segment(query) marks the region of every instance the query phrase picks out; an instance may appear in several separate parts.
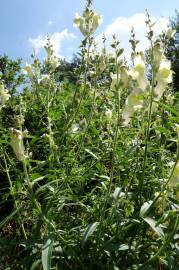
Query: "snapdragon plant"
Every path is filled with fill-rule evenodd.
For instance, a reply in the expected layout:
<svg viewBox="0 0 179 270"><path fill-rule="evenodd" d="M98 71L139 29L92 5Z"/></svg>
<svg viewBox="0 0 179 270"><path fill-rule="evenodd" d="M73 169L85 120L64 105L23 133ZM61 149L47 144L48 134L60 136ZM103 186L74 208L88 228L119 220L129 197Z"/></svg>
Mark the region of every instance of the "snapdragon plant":
<svg viewBox="0 0 179 270"><path fill-rule="evenodd" d="M8 190L3 196L3 204L9 203L13 209L0 222L0 244L4 246L0 269L5 265L6 269L41 269L46 270L59 269L178 269L178 231L179 227L178 204L179 157L177 100L172 91L172 78L171 61L167 59L165 52L174 32L171 28L160 35L156 35L153 30L154 22L147 11L146 17L147 35L149 47L146 51L139 51L137 38L132 28L130 41L132 49L131 60L126 60L125 53L117 37L114 34L110 52L103 35L103 47L99 49L95 37L96 31L102 21L102 17L92 9L92 1L87 0L83 15L76 14L74 23L81 33L83 37L79 50L79 65L72 71L76 78L75 83L58 79L61 62L54 54L49 35L45 49L46 57L42 62L33 52L32 63L26 63L21 71L26 77L26 85L22 92L11 97L1 81L0 86L1 139L0 143L1 175L7 180ZM11 121L8 128L3 123L4 111L11 111ZM14 111L9 109L9 104L14 105Z"/></svg>

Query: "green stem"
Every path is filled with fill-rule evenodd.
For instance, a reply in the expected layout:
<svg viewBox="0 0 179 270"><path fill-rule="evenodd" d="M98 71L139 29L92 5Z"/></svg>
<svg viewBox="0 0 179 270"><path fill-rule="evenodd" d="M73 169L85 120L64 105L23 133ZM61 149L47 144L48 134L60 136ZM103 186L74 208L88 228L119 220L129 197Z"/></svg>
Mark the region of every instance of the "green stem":
<svg viewBox="0 0 179 270"><path fill-rule="evenodd" d="M23 160L22 163L23 163L23 167L25 176L26 184L27 182L28 189L30 193L30 198L31 198L34 205L40 214L42 214L42 211L40 206L36 199L34 198L34 194L30 180L27 169L26 160Z"/></svg>
<svg viewBox="0 0 179 270"><path fill-rule="evenodd" d="M13 192L13 187L11 179L9 172L9 167L8 169L6 158L4 154L3 156L5 167L5 169L8 180L10 187L10 194L13 196L16 209L18 209L18 205L16 200L15 197L14 190ZM27 236L25 230L24 225L21 221L20 217L18 217L18 221L20 224L20 226L22 230L23 235L25 240L27 240Z"/></svg>
<svg viewBox="0 0 179 270"><path fill-rule="evenodd" d="M76 117L77 116L80 109L81 105L86 93L87 79L87 75L89 63L89 54L90 46L91 46L88 40L87 56L86 64L85 66L85 70L84 75L85 73L84 82L82 93L79 101L79 102L75 111L73 115L72 113L71 116L73 118L69 118L69 120L66 124L66 126L63 132L62 141L61 139L61 144L62 146L65 138L65 136L68 131L70 127L73 123ZM76 97L76 93L75 91L75 95ZM74 101L74 98L73 99ZM73 107L72 108L73 110Z"/></svg>
<svg viewBox="0 0 179 270"><path fill-rule="evenodd" d="M27 169L26 160L24 160L22 161L23 165L24 171L26 182L28 186L29 194L30 192L30 197L35 207L39 214L46 224L55 230L55 228L53 224L47 219L42 210L41 206L38 202L34 196L34 194L30 180ZM37 225L38 227L38 222Z"/></svg>
<svg viewBox="0 0 179 270"><path fill-rule="evenodd" d="M114 136L113 145L112 157L111 166L110 176L109 185L106 194L104 202L102 209L100 221L100 223L103 222L104 219L106 206L111 192L113 178L114 174L114 170L115 156L117 143L119 127L120 119L120 97L119 80L119 73L118 69L117 54L116 56L116 66L117 78L116 85L117 85L116 89L117 103L117 120L115 132ZM101 237L101 230L99 234Z"/></svg>
<svg viewBox="0 0 179 270"><path fill-rule="evenodd" d="M146 135L145 144L144 157L142 169L142 175L140 183L140 189L139 187L140 193L140 204L142 201L142 192L144 180L146 164L147 159L148 145L150 131L151 117L152 108L153 100L152 90L150 94L150 102L148 116L148 121Z"/></svg>
<svg viewBox="0 0 179 270"><path fill-rule="evenodd" d="M148 114L148 120L146 133L145 142L144 158L143 163L142 170L142 174L141 179L139 183L140 201L140 205L142 202L142 193L144 181L146 165L148 150L148 145L150 133L151 118L152 114L152 110L153 100L154 91L155 75L154 68L152 65L152 81L150 93L150 98ZM152 52L152 60L153 58L153 46L151 42Z"/></svg>
<svg viewBox="0 0 179 270"><path fill-rule="evenodd" d="M97 76L95 76L94 90L93 94L93 98L90 112L87 122L87 124L83 133L83 136L79 147L76 155L76 158L78 158L82 147L84 143L87 133L88 130L92 119L93 117L93 113L95 105L96 98L97 86Z"/></svg>

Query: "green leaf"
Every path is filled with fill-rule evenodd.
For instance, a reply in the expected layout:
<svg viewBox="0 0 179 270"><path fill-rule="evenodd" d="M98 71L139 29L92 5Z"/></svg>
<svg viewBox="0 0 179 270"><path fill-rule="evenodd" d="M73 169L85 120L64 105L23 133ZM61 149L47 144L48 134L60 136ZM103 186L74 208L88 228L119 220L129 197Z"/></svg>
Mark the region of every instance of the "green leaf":
<svg viewBox="0 0 179 270"><path fill-rule="evenodd" d="M113 196L114 199L116 199L120 196L121 190L121 188L117 187L114 192L112 196Z"/></svg>
<svg viewBox="0 0 179 270"><path fill-rule="evenodd" d="M41 262L40 258L39 260L37 260L34 262L33 263L30 269L31 270L39 269L38 267L37 269L37 265L39 268L39 265Z"/></svg>
<svg viewBox="0 0 179 270"><path fill-rule="evenodd" d="M41 176L37 178L33 179L32 186L38 182L42 180L47 176L45 175L46 176Z"/></svg>
<svg viewBox="0 0 179 270"><path fill-rule="evenodd" d="M37 195L41 192L45 190L45 189L50 190L51 190L52 192L53 188L52 184L54 184L58 182L58 179L56 179L50 182L51 183L47 183L45 184L40 186L35 192L36 196Z"/></svg>
<svg viewBox="0 0 179 270"><path fill-rule="evenodd" d="M13 215L14 216L19 212L25 210L25 209L21 207L22 208L18 208L16 209L2 221L0 223L0 228L2 228L8 221L12 219Z"/></svg>
<svg viewBox="0 0 179 270"><path fill-rule="evenodd" d="M147 222L154 231L156 232L158 236L163 237L164 237L164 233L161 227L160 226L156 226L156 224L157 222L153 219L149 217L145 217L147 218L143 218L145 222Z"/></svg>
<svg viewBox="0 0 179 270"><path fill-rule="evenodd" d="M88 239L94 232L99 224L99 222L95 222L90 224L89 224L85 232L82 240L82 245L81 243L82 247L84 247Z"/></svg>
<svg viewBox="0 0 179 270"><path fill-rule="evenodd" d="M99 160L99 158L92 152L88 149L87 148L84 150L96 159Z"/></svg>
<svg viewBox="0 0 179 270"><path fill-rule="evenodd" d="M42 260L43 270L50 270L51 268L52 251L53 249L53 240L51 236L49 236L46 240L42 248Z"/></svg>
<svg viewBox="0 0 179 270"><path fill-rule="evenodd" d="M153 201L147 201L149 202L145 202L142 206L140 212L141 217L144 217L146 213L150 207L152 205Z"/></svg>

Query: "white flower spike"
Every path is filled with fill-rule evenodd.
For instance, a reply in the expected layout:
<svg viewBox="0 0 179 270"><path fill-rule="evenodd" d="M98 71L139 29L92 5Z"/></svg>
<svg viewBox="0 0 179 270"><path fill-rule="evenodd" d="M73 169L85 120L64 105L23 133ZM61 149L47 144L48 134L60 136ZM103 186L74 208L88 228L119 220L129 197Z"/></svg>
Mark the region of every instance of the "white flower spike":
<svg viewBox="0 0 179 270"><path fill-rule="evenodd" d="M25 160L26 157L24 153L23 135L23 133L21 131L14 128L10 128L10 133L11 141L10 143L16 156L19 161L21 161Z"/></svg>

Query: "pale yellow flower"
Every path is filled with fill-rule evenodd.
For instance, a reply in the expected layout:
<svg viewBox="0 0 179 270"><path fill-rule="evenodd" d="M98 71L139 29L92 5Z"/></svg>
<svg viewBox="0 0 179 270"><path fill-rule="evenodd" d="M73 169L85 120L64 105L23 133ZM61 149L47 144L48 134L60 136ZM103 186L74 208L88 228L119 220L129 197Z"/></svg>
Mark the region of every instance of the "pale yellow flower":
<svg viewBox="0 0 179 270"><path fill-rule="evenodd" d="M79 28L79 29L84 36L86 35L86 32L84 24L84 18L77 13L76 12L74 22L74 26Z"/></svg>
<svg viewBox="0 0 179 270"><path fill-rule="evenodd" d="M160 64L157 74L156 78L157 82L157 84L154 91L156 96L156 99L159 100L162 96L165 90L167 85L172 82L172 78L173 72L171 69L171 62L165 58L163 58Z"/></svg>
<svg viewBox="0 0 179 270"><path fill-rule="evenodd" d="M38 83L42 83L40 82L45 83L46 83L50 81L50 75L46 74L44 74L44 76L43 74L39 80L38 78Z"/></svg>
<svg viewBox="0 0 179 270"><path fill-rule="evenodd" d="M55 57L57 56L52 55L49 60L51 66L53 71L60 65L60 61L59 58Z"/></svg>
<svg viewBox="0 0 179 270"><path fill-rule="evenodd" d="M130 121L132 116L133 116L136 111L140 110L143 106L143 101L140 94L137 89L136 89L131 92L126 101L124 110L122 114L122 118L124 121L124 125L128 125Z"/></svg>
<svg viewBox="0 0 179 270"><path fill-rule="evenodd" d="M128 84L129 79L129 75L128 71L125 66L122 66L120 69L120 79L123 84L123 85L125 88Z"/></svg>
<svg viewBox="0 0 179 270"><path fill-rule="evenodd" d="M129 74L125 66L121 66L123 67L120 67L118 77L116 73L111 73L110 75L112 80L111 85L111 89L113 89L117 83L117 80L118 78L118 82L123 84L124 88L125 87L128 85L129 78Z"/></svg>
<svg viewBox="0 0 179 270"><path fill-rule="evenodd" d="M145 73L146 68L144 60L144 57L142 53L140 53L135 56L133 62L134 60L134 71L136 71L142 74Z"/></svg>
<svg viewBox="0 0 179 270"><path fill-rule="evenodd" d="M19 130L14 128L10 128L10 133L11 141L10 143L16 156L19 161L21 161L25 160L26 156L25 158L24 150L23 137L23 133Z"/></svg>
<svg viewBox="0 0 179 270"><path fill-rule="evenodd" d="M102 16L101 16L96 13L94 13L92 21L91 32L92 33L94 33L98 27L102 22Z"/></svg>
<svg viewBox="0 0 179 270"><path fill-rule="evenodd" d="M93 34L96 30L99 25L102 21L102 17L96 13L92 12L88 12L82 16L81 16L77 13L76 13L74 21L74 26L79 28L80 32L85 36L90 35L88 34ZM89 23L90 24L86 25L85 15L89 22Z"/></svg>
<svg viewBox="0 0 179 270"><path fill-rule="evenodd" d="M144 60L143 54L141 53L139 54L137 54L134 58L134 67L129 73L133 80L135 80L137 82L137 86L143 91L145 91L148 85L148 81L146 75L146 66Z"/></svg>
<svg viewBox="0 0 179 270"><path fill-rule="evenodd" d="M23 72L25 75L29 75L28 76L32 81L34 79L34 75L32 67L29 63L26 62L25 67L23 68Z"/></svg>
<svg viewBox="0 0 179 270"><path fill-rule="evenodd" d="M171 83L172 81L172 74L173 72L171 70L171 61L168 60L164 58L161 62L159 67L158 76L158 80L161 81L159 80L164 80L168 83Z"/></svg>
<svg viewBox="0 0 179 270"><path fill-rule="evenodd" d="M160 43L159 43L155 44L155 45L153 49L153 57L154 65L158 68L163 57L163 50L161 48Z"/></svg>
<svg viewBox="0 0 179 270"><path fill-rule="evenodd" d="M0 108L4 107L6 102L8 101L11 95L7 92L9 91L4 88L4 84L2 83L0 83Z"/></svg>

